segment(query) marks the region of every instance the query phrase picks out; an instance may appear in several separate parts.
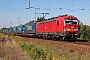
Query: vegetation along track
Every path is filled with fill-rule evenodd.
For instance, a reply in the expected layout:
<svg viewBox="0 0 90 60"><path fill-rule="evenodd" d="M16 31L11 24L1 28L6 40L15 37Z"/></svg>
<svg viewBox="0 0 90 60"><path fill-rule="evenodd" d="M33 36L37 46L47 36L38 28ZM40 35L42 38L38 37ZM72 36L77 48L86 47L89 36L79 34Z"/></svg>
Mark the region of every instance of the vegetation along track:
<svg viewBox="0 0 90 60"><path fill-rule="evenodd" d="M86 53L90 54L90 41L89 40L87 41L79 40L81 41L77 40L76 42L66 41L60 41L62 42L59 41L47 40L35 38L30 38L22 37L24 40L30 44L31 43L37 43L43 45L50 45L52 47L50 48L57 47L58 49L65 50L72 52L76 52L82 54L88 54Z"/></svg>

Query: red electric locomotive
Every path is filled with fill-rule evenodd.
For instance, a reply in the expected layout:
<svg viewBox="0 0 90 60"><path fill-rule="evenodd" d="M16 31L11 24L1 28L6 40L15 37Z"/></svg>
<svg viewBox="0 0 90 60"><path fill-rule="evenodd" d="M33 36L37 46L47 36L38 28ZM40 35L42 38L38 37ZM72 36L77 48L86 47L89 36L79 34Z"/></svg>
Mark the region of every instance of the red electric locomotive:
<svg viewBox="0 0 90 60"><path fill-rule="evenodd" d="M67 15L60 15L62 16L53 17L48 19L44 19L46 20L42 22L38 22L36 26L36 33L39 38L42 38L47 39L47 38L51 39L55 39L55 40L59 39L61 42L61 40L65 40L66 39L75 41L77 36L78 36L80 26L79 23L80 23L78 19L76 18L78 17L73 16L69 15L71 16Z"/></svg>

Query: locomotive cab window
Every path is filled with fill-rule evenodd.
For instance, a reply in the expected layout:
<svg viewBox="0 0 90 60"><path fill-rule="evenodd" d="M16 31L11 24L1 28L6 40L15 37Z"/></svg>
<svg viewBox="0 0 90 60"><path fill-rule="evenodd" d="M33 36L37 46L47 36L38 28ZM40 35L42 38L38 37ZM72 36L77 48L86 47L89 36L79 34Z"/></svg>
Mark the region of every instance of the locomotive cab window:
<svg viewBox="0 0 90 60"><path fill-rule="evenodd" d="M78 22L78 20L65 20L65 24L77 24Z"/></svg>
<svg viewBox="0 0 90 60"><path fill-rule="evenodd" d="M70 20L65 20L66 25L67 24L71 24L73 22Z"/></svg>
<svg viewBox="0 0 90 60"><path fill-rule="evenodd" d="M73 20L72 24L77 24L79 22L77 20Z"/></svg>

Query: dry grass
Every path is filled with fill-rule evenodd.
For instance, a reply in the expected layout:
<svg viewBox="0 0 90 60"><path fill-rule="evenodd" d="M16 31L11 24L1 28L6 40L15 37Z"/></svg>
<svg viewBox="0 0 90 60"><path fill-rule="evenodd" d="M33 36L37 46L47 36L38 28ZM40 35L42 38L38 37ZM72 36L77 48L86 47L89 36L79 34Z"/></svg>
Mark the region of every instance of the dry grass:
<svg viewBox="0 0 90 60"><path fill-rule="evenodd" d="M12 36L4 35L0 35L0 60L30 60L30 59L26 52L22 51L22 50L18 44L17 44Z"/></svg>

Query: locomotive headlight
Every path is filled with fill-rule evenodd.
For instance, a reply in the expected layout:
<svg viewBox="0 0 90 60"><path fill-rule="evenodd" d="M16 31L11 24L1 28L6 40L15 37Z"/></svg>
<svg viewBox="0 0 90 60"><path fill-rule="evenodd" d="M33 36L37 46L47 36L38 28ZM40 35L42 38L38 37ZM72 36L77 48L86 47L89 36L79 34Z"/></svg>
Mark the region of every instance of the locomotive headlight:
<svg viewBox="0 0 90 60"><path fill-rule="evenodd" d="M69 28L64 28L64 31L71 31L71 29Z"/></svg>
<svg viewBox="0 0 90 60"><path fill-rule="evenodd" d="M74 31L78 31L78 28L77 28L75 29L74 30Z"/></svg>

